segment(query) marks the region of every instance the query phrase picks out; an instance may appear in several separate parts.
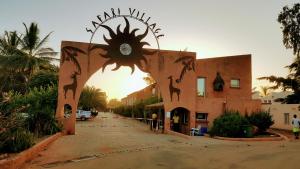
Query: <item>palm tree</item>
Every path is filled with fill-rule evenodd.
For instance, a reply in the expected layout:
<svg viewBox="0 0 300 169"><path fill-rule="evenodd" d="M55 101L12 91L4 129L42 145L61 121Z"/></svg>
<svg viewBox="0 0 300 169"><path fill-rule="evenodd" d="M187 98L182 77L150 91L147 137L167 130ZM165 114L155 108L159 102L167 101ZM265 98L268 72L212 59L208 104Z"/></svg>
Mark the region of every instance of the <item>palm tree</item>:
<svg viewBox="0 0 300 169"><path fill-rule="evenodd" d="M268 86L260 86L261 89L260 94L264 97L268 95L269 95L270 91L269 93L270 89L270 87Z"/></svg>
<svg viewBox="0 0 300 169"><path fill-rule="evenodd" d="M17 49L20 43L20 39L16 31L12 31L12 32L5 31L4 34L4 36L0 38L0 54L5 55L10 55L18 51Z"/></svg>
<svg viewBox="0 0 300 169"><path fill-rule="evenodd" d="M30 26L29 29L25 23L23 23L26 31L25 34L22 39L21 44L21 49L25 54L25 61L23 65L22 66L24 71L30 74L28 75L30 76L37 72L38 70L43 69L49 69L51 66L51 61L59 61L54 57L58 54L52 48L44 47L46 42L47 42L52 32L51 32L41 39L39 37L39 29L37 24L32 22Z"/></svg>
<svg viewBox="0 0 300 169"><path fill-rule="evenodd" d="M33 75L40 70L52 70L53 66L51 62L54 61L59 60L54 57L57 53L52 48L44 47L52 32L51 32L41 39L39 36L39 29L37 23L31 23L28 29L26 24L23 23L25 28L25 32L23 36L18 36L17 31L11 32L5 32L3 37L0 37L0 67L1 71L0 75L0 79L3 82L0 87L1 91L5 90L3 89L9 90L13 89L19 91L14 84L23 84L24 89L24 84L26 85Z"/></svg>
<svg viewBox="0 0 300 169"><path fill-rule="evenodd" d="M87 110L91 110L95 109L99 111L104 110L106 109L107 101L106 102L107 98L106 93L101 90L101 89L93 87L85 86L82 91L79 101L79 107L82 107L82 109Z"/></svg>
<svg viewBox="0 0 300 169"><path fill-rule="evenodd" d="M16 31L11 32L5 31L3 36L0 39L0 79L1 83L0 87L0 91L8 91L11 89L16 89L17 91L24 92L24 83L26 82L26 78L15 66L15 64L10 64L12 63L11 59L14 58L9 56L17 55L21 55L23 53L19 50L20 42L21 40Z"/></svg>

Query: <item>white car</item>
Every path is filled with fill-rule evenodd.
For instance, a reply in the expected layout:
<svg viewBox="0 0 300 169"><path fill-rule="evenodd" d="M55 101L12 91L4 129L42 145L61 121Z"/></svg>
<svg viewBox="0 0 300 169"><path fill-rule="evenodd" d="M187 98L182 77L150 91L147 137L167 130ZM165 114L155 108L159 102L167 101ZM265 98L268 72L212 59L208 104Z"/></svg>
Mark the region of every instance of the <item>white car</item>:
<svg viewBox="0 0 300 169"><path fill-rule="evenodd" d="M91 111L79 110L77 110L76 117L76 119L86 120L91 118L92 116L91 115Z"/></svg>

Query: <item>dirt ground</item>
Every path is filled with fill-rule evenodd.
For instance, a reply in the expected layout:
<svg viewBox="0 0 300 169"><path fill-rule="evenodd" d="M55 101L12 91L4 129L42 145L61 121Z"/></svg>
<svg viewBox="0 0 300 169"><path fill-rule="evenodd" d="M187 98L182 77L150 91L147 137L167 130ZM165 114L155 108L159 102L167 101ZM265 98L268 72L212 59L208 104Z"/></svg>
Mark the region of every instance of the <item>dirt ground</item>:
<svg viewBox="0 0 300 169"><path fill-rule="evenodd" d="M189 139L163 134L157 134L150 131L148 126L141 122L125 118L109 113L100 113L97 118L89 121L78 121L76 125L76 135L63 136L49 146L48 149L42 152L33 160L24 167L26 169L41 169L45 168L62 169L158 169L300 169L300 141L294 141L252 142L224 141L205 137L193 137Z"/></svg>

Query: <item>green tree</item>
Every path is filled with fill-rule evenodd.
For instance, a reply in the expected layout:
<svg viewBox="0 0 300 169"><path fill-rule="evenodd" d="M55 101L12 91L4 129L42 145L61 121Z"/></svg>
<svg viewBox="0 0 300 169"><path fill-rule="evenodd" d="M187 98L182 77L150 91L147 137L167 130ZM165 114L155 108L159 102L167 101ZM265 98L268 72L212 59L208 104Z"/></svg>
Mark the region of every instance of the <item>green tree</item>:
<svg viewBox="0 0 300 169"><path fill-rule="evenodd" d="M48 33L45 37L41 39L39 36L40 35L40 31L37 24L35 23L31 23L29 29L25 23L23 23L25 28L25 33L21 41L21 49L25 54L23 60L24 58L24 60L23 64L19 65L23 70L23 71L27 72L29 76L30 76L37 72L38 70L43 69L50 69L52 68L51 63L51 61L55 61L59 60L54 57L58 54L52 48L46 47L45 46L45 45L49 38L52 32Z"/></svg>
<svg viewBox="0 0 300 169"><path fill-rule="evenodd" d="M100 89L93 87L85 86L83 89L81 94L80 97L78 106L85 110L91 110L96 109L97 111L101 111L106 109L107 103L107 97L105 92L104 92Z"/></svg>
<svg viewBox="0 0 300 169"><path fill-rule="evenodd" d="M30 88L39 87L56 86L58 85L58 70L54 70L52 71L39 71L39 72L34 74L30 80L28 86Z"/></svg>
<svg viewBox="0 0 300 169"><path fill-rule="evenodd" d="M16 32L5 32L3 36L0 37L0 67L1 71L0 76L0 80L6 83L2 83L0 87L1 91L15 90L24 93L23 89L24 89L32 76L40 70L52 70L53 68L52 62L58 60L54 57L57 53L52 48L44 47L51 33L47 34L44 38L39 38L39 29L37 23L31 23L29 29L25 23L25 32L23 36L19 36ZM22 87L18 87L19 83L24 85Z"/></svg>
<svg viewBox="0 0 300 169"><path fill-rule="evenodd" d="M16 89L18 91L22 92L26 91L24 83L25 84L27 80L26 76L19 71L19 70L15 69L13 65L9 67L9 65L5 63L9 61L6 60L13 58L8 56L23 54L22 53L22 52L17 49L20 45L20 39L16 31L11 32L5 31L3 36L0 37L0 79L1 83L0 87L0 91L6 91L6 92L12 89Z"/></svg>
<svg viewBox="0 0 300 169"><path fill-rule="evenodd" d="M19 53L18 48L20 44L20 40L19 36L16 31L10 31L12 32L5 31L3 36L0 39L0 53L3 55L11 55L15 53Z"/></svg>
<svg viewBox="0 0 300 169"><path fill-rule="evenodd" d="M107 105L107 108L109 108L113 109L118 107L122 105L122 102L115 98L111 99L110 99Z"/></svg>
<svg viewBox="0 0 300 169"><path fill-rule="evenodd" d="M281 27L283 35L283 43L287 49L293 49L293 53L295 56L294 62L286 67L290 70L290 74L286 78L282 77L272 76L257 78L260 80L267 80L276 85L269 87L272 89L276 89L280 88L285 91L286 90L291 90L295 93L286 97L283 101L285 103L295 104L300 103L300 18L300 3L296 3L293 7L289 8L288 6L283 7L283 10L279 14L277 21L281 24Z"/></svg>

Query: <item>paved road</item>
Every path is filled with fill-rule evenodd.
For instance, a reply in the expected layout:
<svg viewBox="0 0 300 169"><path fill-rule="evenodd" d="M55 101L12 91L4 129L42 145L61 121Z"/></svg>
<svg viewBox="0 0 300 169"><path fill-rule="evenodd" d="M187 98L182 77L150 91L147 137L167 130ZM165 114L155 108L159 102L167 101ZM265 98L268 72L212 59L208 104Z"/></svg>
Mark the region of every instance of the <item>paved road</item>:
<svg viewBox="0 0 300 169"><path fill-rule="evenodd" d="M237 142L217 140L204 137L194 137L191 139L186 139L174 136L163 134L156 134L150 131L148 126L140 122L120 117L110 113L101 113L96 119L89 121L77 122L76 127L76 135L64 136L59 139L50 145L48 149L40 153L38 157L24 167L28 169L42 169L46 168L55 169L128 169L196 169L200 168L207 169L280 169L300 169L300 142L293 141L289 142Z"/></svg>

